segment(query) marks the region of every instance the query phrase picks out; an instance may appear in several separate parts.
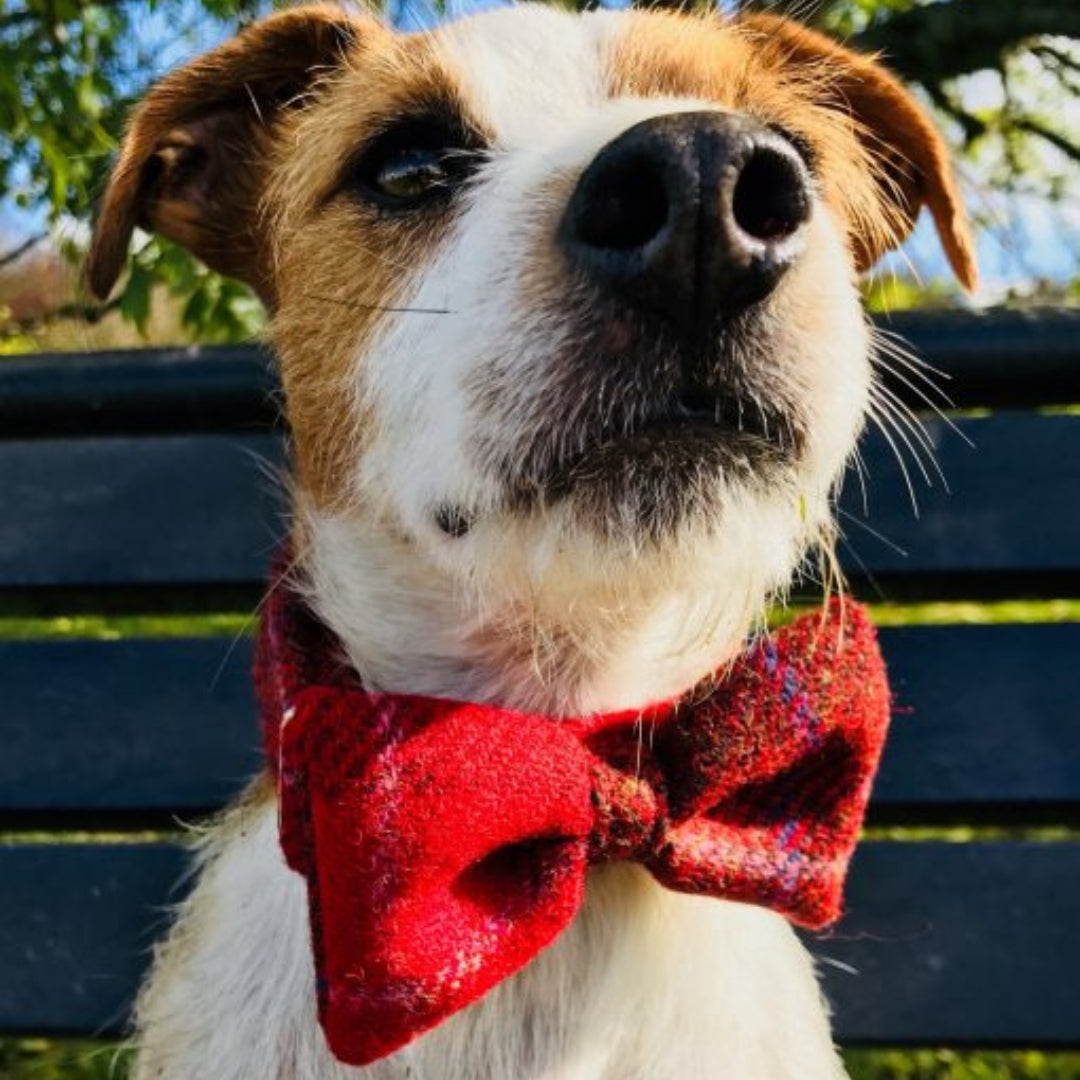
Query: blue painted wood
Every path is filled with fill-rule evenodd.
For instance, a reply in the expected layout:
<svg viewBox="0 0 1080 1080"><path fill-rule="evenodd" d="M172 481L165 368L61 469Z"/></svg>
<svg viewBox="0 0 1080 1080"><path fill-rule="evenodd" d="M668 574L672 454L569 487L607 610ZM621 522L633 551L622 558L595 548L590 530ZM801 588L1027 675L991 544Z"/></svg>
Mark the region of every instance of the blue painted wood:
<svg viewBox="0 0 1080 1080"><path fill-rule="evenodd" d="M260 764L259 737L250 682L251 641L210 638L182 640L0 642L0 683L5 689L0 715L0 812L155 811L187 815L218 807L237 792ZM875 807L961 807L966 816L1003 821L1022 803L1028 812L1043 807L1080 806L1080 724L1076 723L1075 664L1080 652L1080 624L923 627L884 630L881 634L898 706L875 795Z"/></svg>
<svg viewBox="0 0 1080 1080"><path fill-rule="evenodd" d="M283 530L283 505L266 470L281 465L284 451L277 436L194 436L0 441L0 587L92 587L209 584L259 586L274 542ZM927 427L953 492L912 479L921 517L915 518L906 484L884 440L871 434L863 447L871 478L866 515L854 471L846 478L841 523L847 537L840 551L849 570L904 578L958 574L1078 575L1080 566L1080 415L1003 414L957 421L959 427L975 444L974 450L940 420Z"/></svg>
<svg viewBox="0 0 1080 1080"><path fill-rule="evenodd" d="M811 950L822 958L828 994L834 1004L839 1039L883 1044L1077 1046L1080 1042L1080 995L1075 994L1075 974L1080 964L1080 936L1075 933L1075 899L1080 888L1080 844L925 844L875 843L864 845L855 861L849 893L849 916L829 936L810 938ZM55 1033L114 1033L123 1030L131 996L148 959L148 942L163 930L163 905L178 896L173 887L185 863L179 851L167 845L3 845L0 854L0 1029Z"/></svg>
<svg viewBox="0 0 1080 1080"><path fill-rule="evenodd" d="M177 886L187 861L179 848L168 844L68 845L0 844L0 1023L0 1032L114 1034L124 1030L133 993L149 958L151 946L168 925L167 906L183 894Z"/></svg>
<svg viewBox="0 0 1080 1080"><path fill-rule="evenodd" d="M1019 843L864 843L855 856L847 899L847 916L835 930L810 945L821 961L828 995L835 1005L839 1036L842 1040L877 1044L1080 1047L1080 994L1076 994L1076 966L1080 961L1080 935L1076 931L1077 897L1080 893L1080 842Z"/></svg>
<svg viewBox="0 0 1080 1080"><path fill-rule="evenodd" d="M4 437L206 431L252 431L269 428L278 414L278 389L271 352L252 346L120 349L79 354L59 353L6 358L0 369L0 430Z"/></svg>
<svg viewBox="0 0 1080 1080"><path fill-rule="evenodd" d="M270 352L257 347L228 346L124 350L79 354L51 354L6 358L0 369L0 432L3 436L247 430L270 427L275 420L280 392ZM883 328L904 338L910 348L941 372L939 385L959 407L1010 407L1080 402L1080 312L1070 309L1034 311L948 312L903 312L877 321ZM902 379L892 379L891 388L919 408L923 402Z"/></svg>
<svg viewBox="0 0 1080 1080"><path fill-rule="evenodd" d="M111 439L29 440L0 442L0 587L228 584L260 582L277 540L283 532L283 501L271 475L283 459L281 440L272 435L248 436L201 435Z"/></svg>
<svg viewBox="0 0 1080 1080"><path fill-rule="evenodd" d="M250 670L252 649L248 639L213 638L172 640L0 642L0 683L6 690L0 717L0 811L163 811L186 815L218 807L234 796L257 770L261 759Z"/></svg>
<svg viewBox="0 0 1080 1080"><path fill-rule="evenodd" d="M1077 660L1080 656L1080 623L1050 625L925 626L888 629L881 631L896 707L874 798L877 807L920 804L924 811L947 804L962 807L959 817L978 820L981 811L999 821L1008 820L1009 810L1038 813L1040 807L1080 806L1080 728L1076 689Z"/></svg>
<svg viewBox="0 0 1080 1080"><path fill-rule="evenodd" d="M877 429L869 432L861 447L870 479L865 506L855 470L850 468L844 482L840 525L846 536L840 550L843 561L854 572L900 575L928 573L944 576L957 573L972 574L1074 573L1080 565L1080 420L1080 415L999 414L978 418L926 421L925 429L949 488L927 464L930 485L911 462L911 453L904 448L912 494L892 449Z"/></svg>

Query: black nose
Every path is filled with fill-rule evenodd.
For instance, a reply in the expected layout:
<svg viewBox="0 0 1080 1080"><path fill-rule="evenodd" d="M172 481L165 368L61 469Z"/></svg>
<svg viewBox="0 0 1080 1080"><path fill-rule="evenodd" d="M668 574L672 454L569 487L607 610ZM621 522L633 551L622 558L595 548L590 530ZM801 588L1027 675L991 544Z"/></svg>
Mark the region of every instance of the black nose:
<svg viewBox="0 0 1080 1080"><path fill-rule="evenodd" d="M692 333L718 316L735 314L766 297L797 258L812 208L811 182L804 161L788 141L770 129L747 118L719 112L694 112L668 115L641 122L605 146L583 173L573 194L562 227L562 241L573 265L596 285L636 308L657 314L675 324L680 333Z"/></svg>

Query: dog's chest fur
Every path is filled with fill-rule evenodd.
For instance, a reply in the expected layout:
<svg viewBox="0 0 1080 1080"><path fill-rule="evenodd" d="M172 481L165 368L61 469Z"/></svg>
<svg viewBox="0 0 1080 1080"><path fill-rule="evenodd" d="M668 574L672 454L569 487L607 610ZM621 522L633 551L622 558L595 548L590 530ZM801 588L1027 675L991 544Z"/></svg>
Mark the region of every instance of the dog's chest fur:
<svg viewBox="0 0 1080 1080"><path fill-rule="evenodd" d="M145 988L138 1005L138 1025L147 1034L133 1080L648 1080L838 1080L845 1075L833 1050L810 959L781 917L755 908L674 894L660 889L643 870L625 865L592 872L586 907L571 929L519 975L403 1052L361 1070L343 1066L330 1056L316 1020L304 881L286 868L278 851L276 801L265 782L259 782L203 845L200 880L184 906L172 936L158 951L158 974Z"/></svg>

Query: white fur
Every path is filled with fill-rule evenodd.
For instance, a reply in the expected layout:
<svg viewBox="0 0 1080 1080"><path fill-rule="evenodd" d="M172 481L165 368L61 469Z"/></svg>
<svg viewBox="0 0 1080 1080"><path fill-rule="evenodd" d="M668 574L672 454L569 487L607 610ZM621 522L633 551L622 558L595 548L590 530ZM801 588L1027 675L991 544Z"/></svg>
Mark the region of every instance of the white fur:
<svg viewBox="0 0 1080 1080"><path fill-rule="evenodd" d="M679 692L727 659L830 522L829 495L861 425L869 380L866 333L838 229L822 205L817 206L805 258L771 299L770 355L797 389L812 440L798 468L768 488L734 476L713 494L714 512L690 522L660 547L591 535L558 507L517 517L501 507L496 470L469 452L467 436L486 423L509 454L517 444L512 409L497 421L471 408L469 386L486 365L513 376L521 416L543 405L547 382L575 328L559 322L556 286L523 282L551 265L552 234L576 178L604 143L643 118L709 106L690 100L606 99L601 70L602 50L622 24L616 14L579 18L545 8L489 14L441 32L443 54L459 73L469 101L495 133L501 153L476 184L463 215L431 264L418 269L407 302L420 309L449 309L453 315L392 318L356 359L357 402L379 419L377 432L356 463L349 506L331 513L298 498L302 559L314 606L341 638L369 686L561 711L630 707ZM139 1001L137 1080L834 1080L843 1076L808 957L784 920L766 911L664 892L638 867L615 867L591 874L586 908L573 926L526 970L403 1051L364 1070L348 1069L330 1059L315 1020L304 884L281 862L273 800L266 795L234 808L205 844L199 879ZM449 539L434 526L431 508L448 499L476 511L476 525L465 538Z"/></svg>
<svg viewBox="0 0 1080 1080"><path fill-rule="evenodd" d="M680 895L659 889L643 870L626 865L593 872L586 907L570 929L527 969L408 1048L363 1070L345 1067L331 1059L316 1023L304 884L282 863L274 803L261 801L232 810L202 851L200 881L157 959L157 975L141 996L138 1019L143 1036L133 1080L550 1080L840 1080L844 1074L830 1043L825 1014L808 956L781 917L751 907Z"/></svg>

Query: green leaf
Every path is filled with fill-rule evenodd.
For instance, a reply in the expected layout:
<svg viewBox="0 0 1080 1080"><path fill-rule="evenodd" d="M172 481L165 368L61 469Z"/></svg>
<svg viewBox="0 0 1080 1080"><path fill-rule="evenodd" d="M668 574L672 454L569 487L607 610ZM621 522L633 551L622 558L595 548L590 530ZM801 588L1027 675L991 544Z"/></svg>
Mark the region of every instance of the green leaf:
<svg viewBox="0 0 1080 1080"><path fill-rule="evenodd" d="M141 333L145 334L151 310L153 276L136 262L133 267L119 300L118 306L123 317L134 323Z"/></svg>

